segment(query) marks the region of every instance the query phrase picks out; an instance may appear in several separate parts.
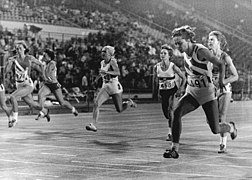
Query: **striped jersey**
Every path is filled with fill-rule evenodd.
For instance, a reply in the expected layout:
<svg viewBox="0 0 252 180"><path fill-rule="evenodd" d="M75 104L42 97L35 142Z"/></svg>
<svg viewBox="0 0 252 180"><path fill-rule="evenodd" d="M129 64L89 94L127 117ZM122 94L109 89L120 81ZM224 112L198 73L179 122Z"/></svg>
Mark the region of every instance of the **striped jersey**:
<svg viewBox="0 0 252 180"><path fill-rule="evenodd" d="M209 86L212 82L211 80L212 78L212 63L206 60L207 59L199 60L197 56L197 52L198 50L203 48L207 49L206 47L200 44L195 44L194 48L193 49L192 57L189 57L185 52L184 55L184 60L185 60L184 64L187 75L187 82L189 86L200 88L205 88Z"/></svg>
<svg viewBox="0 0 252 180"><path fill-rule="evenodd" d="M30 56L25 56L24 60L23 61L19 61L17 57L16 56L12 58L14 58L14 66L15 76L15 80L18 82L23 82L29 78L30 61L28 60L30 60Z"/></svg>

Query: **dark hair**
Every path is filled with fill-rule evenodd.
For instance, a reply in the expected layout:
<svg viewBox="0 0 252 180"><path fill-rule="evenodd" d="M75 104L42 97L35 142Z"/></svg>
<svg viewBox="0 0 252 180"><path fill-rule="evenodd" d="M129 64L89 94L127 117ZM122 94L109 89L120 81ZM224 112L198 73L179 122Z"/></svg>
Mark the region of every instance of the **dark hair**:
<svg viewBox="0 0 252 180"><path fill-rule="evenodd" d="M50 60L54 60L55 56L54 52L50 49L47 48L47 50L46 48L44 52L47 54L48 54L48 56L52 59Z"/></svg>
<svg viewBox="0 0 252 180"><path fill-rule="evenodd" d="M172 32L172 37L181 36L185 39L189 39L192 41L190 42L195 42L194 38L195 34L194 30L197 28L193 28L188 25L184 25L186 26L182 26L178 28L175 28Z"/></svg>
<svg viewBox="0 0 252 180"><path fill-rule="evenodd" d="M211 31L209 34L209 36L216 36L217 40L220 42L220 46L221 50L225 50L226 48L227 43L226 38L220 31Z"/></svg>
<svg viewBox="0 0 252 180"><path fill-rule="evenodd" d="M164 49L166 49L167 50L170 57L173 56L173 48L167 44L165 44L161 46L161 50Z"/></svg>
<svg viewBox="0 0 252 180"><path fill-rule="evenodd" d="M24 40L19 40L21 41L16 42L16 44L22 44L25 50L24 52L25 54L29 52L29 50L27 45Z"/></svg>

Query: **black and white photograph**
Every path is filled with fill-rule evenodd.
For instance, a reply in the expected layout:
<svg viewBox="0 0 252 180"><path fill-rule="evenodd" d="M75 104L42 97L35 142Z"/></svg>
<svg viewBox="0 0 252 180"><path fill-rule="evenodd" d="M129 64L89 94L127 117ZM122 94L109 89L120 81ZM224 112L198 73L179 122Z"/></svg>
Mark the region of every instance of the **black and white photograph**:
<svg viewBox="0 0 252 180"><path fill-rule="evenodd" d="M0 0L0 180L183 180L187 179L198 180L252 180L252 4L252 0Z"/></svg>

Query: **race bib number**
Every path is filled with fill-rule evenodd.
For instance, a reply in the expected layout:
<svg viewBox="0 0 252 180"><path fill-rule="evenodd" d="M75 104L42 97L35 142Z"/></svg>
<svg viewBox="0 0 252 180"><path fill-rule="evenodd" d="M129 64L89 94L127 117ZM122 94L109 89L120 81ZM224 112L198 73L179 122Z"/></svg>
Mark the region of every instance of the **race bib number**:
<svg viewBox="0 0 252 180"><path fill-rule="evenodd" d="M206 76L188 76L187 78L187 82L189 86L201 88L209 87L210 83L208 77Z"/></svg>
<svg viewBox="0 0 252 180"><path fill-rule="evenodd" d="M3 84L0 84L0 91L5 91L5 88Z"/></svg>
<svg viewBox="0 0 252 180"><path fill-rule="evenodd" d="M111 82L111 75L110 74L106 74L101 77L103 77L103 81L107 83L107 82Z"/></svg>
<svg viewBox="0 0 252 180"><path fill-rule="evenodd" d="M164 90L171 89L175 87L175 84L173 80L167 80L165 81L159 81L159 88L160 90Z"/></svg>
<svg viewBox="0 0 252 180"><path fill-rule="evenodd" d="M24 81L26 78L26 74L24 73L17 74L16 72L16 80L19 81Z"/></svg>

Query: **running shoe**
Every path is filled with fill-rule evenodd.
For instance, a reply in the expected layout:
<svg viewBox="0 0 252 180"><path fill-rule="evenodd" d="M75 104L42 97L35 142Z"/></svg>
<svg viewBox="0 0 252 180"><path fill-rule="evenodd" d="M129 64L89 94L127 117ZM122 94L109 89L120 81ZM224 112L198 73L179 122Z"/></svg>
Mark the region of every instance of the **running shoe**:
<svg viewBox="0 0 252 180"><path fill-rule="evenodd" d="M172 135L170 134L169 133L166 139L166 141L171 141L172 139Z"/></svg>
<svg viewBox="0 0 252 180"><path fill-rule="evenodd" d="M137 104L130 98L129 97L130 107L136 108L137 106Z"/></svg>
<svg viewBox="0 0 252 180"><path fill-rule="evenodd" d="M86 130L96 132L97 130L97 129L91 122L87 127L86 125Z"/></svg>
<svg viewBox="0 0 252 180"><path fill-rule="evenodd" d="M50 122L50 118L49 109L47 109L47 114L44 116L47 120L47 122Z"/></svg>
<svg viewBox="0 0 252 180"><path fill-rule="evenodd" d="M179 155L177 151L173 148L170 150L166 150L163 155L164 158L172 158L176 159L179 158Z"/></svg>
<svg viewBox="0 0 252 180"><path fill-rule="evenodd" d="M13 119L9 121L8 124L9 129L10 128L14 127L17 123L17 120L15 119Z"/></svg>
<svg viewBox="0 0 252 180"><path fill-rule="evenodd" d="M75 107L74 107L72 111L72 113L75 115L73 116L78 116L78 112Z"/></svg>
<svg viewBox="0 0 252 180"><path fill-rule="evenodd" d="M220 151L219 149L218 153L225 153L226 152L226 148L224 144L220 144Z"/></svg>
<svg viewBox="0 0 252 180"><path fill-rule="evenodd" d="M230 134L232 140L234 140L237 136L237 129L234 122L230 121L232 122L228 122L232 125L233 125L234 131L231 133Z"/></svg>
<svg viewBox="0 0 252 180"><path fill-rule="evenodd" d="M42 117L43 116L39 113L35 119L36 120L40 120Z"/></svg>

